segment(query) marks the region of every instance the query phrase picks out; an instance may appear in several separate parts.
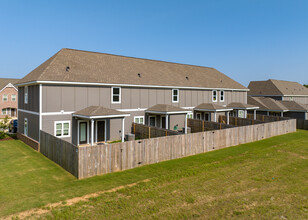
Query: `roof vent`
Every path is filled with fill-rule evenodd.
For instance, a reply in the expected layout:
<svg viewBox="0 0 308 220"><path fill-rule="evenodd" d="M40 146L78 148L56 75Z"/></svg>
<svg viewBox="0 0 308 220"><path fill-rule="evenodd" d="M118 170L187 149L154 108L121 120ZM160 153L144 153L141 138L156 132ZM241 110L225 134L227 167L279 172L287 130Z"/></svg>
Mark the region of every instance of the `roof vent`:
<svg viewBox="0 0 308 220"><path fill-rule="evenodd" d="M66 68L67 73L68 71L69 73L70 68L68 65Z"/></svg>
<svg viewBox="0 0 308 220"><path fill-rule="evenodd" d="M189 78L190 77L186 76L186 80L189 80Z"/></svg>
<svg viewBox="0 0 308 220"><path fill-rule="evenodd" d="M139 73L138 72L138 77L141 78L141 74Z"/></svg>

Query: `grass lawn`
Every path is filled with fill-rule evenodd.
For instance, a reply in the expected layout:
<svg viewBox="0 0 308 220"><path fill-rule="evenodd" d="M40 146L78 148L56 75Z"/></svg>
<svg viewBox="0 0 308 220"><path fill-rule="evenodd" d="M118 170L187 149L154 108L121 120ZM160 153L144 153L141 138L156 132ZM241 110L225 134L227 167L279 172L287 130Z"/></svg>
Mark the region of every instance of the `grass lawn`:
<svg viewBox="0 0 308 220"><path fill-rule="evenodd" d="M269 218L308 219L308 131L299 130L298 132L238 146L180 159L159 163L121 172L91 178L84 180L77 180L61 168L21 142L16 140L0 142L0 217L6 215L60 201L94 192L101 191L147 179L151 181L142 183L113 192L104 194L85 202L80 202L74 205L55 208L40 218L59 218L79 219L112 218L125 219L136 218L182 219L193 218Z"/></svg>

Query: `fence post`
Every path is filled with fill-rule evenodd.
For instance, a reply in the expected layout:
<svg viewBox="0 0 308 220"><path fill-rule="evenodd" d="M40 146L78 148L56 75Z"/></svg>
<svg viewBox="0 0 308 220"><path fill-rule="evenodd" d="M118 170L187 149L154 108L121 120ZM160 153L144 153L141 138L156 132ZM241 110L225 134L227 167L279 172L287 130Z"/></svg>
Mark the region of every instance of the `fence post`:
<svg viewBox="0 0 308 220"><path fill-rule="evenodd" d="M149 129L149 140L151 136L151 128L149 127L148 131Z"/></svg>
<svg viewBox="0 0 308 220"><path fill-rule="evenodd" d="M235 126L237 126L237 118L235 118Z"/></svg>
<svg viewBox="0 0 308 220"><path fill-rule="evenodd" d="M262 117L262 121L264 122L264 114Z"/></svg>
<svg viewBox="0 0 308 220"><path fill-rule="evenodd" d="M202 122L202 129L203 133L205 129L205 124L203 120Z"/></svg>
<svg viewBox="0 0 308 220"><path fill-rule="evenodd" d="M168 135L167 131L166 130L165 133L167 137Z"/></svg>
<svg viewBox="0 0 308 220"><path fill-rule="evenodd" d="M134 124L134 135L136 132L136 124L134 122L133 126Z"/></svg>
<svg viewBox="0 0 308 220"><path fill-rule="evenodd" d="M220 125L220 131L221 129L221 123Z"/></svg>

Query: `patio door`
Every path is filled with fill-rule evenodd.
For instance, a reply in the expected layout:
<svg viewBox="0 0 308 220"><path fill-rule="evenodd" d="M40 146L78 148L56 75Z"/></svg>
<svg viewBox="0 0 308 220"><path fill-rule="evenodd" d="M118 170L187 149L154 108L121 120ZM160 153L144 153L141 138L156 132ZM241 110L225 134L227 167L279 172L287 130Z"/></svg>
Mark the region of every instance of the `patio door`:
<svg viewBox="0 0 308 220"><path fill-rule="evenodd" d="M97 121L97 142L101 142L105 141L105 121Z"/></svg>
<svg viewBox="0 0 308 220"><path fill-rule="evenodd" d="M79 144L86 144L87 142L87 122L80 122L79 127L80 125L79 132Z"/></svg>
<svg viewBox="0 0 308 220"><path fill-rule="evenodd" d="M166 116L161 116L161 128L164 128L165 130L166 126Z"/></svg>

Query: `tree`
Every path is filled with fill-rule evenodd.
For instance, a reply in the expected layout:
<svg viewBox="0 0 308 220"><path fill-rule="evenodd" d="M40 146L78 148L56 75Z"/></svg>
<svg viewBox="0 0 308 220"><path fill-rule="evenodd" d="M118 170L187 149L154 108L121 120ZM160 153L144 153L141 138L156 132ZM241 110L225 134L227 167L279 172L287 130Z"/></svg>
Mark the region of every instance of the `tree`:
<svg viewBox="0 0 308 220"><path fill-rule="evenodd" d="M7 115L4 119L0 120L0 139L3 139L6 135L6 131L9 127L9 119Z"/></svg>
<svg viewBox="0 0 308 220"><path fill-rule="evenodd" d="M304 86L308 88L308 85L304 84Z"/></svg>

